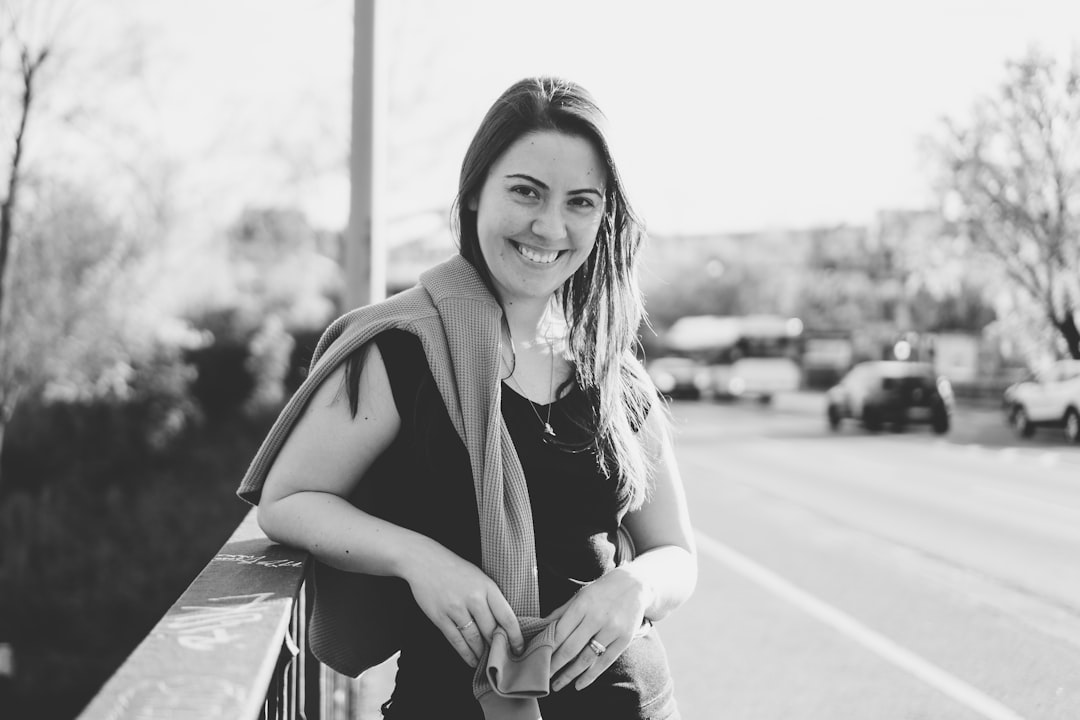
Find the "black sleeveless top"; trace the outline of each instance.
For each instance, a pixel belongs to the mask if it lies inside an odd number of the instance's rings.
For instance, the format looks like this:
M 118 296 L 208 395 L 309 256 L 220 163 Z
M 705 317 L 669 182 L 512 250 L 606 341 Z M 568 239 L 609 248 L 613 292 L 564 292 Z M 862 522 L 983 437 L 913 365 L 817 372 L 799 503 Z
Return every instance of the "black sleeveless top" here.
M 551 422 L 558 444 L 543 443 L 543 425 L 536 413 L 547 419 L 548 406 L 536 406 L 503 383 L 501 410 L 525 472 L 533 517 L 542 615 L 548 614 L 571 598 L 578 589 L 614 567 L 619 510 L 613 479 L 600 474 L 589 433 L 570 419 L 575 404 L 587 402 L 582 391 L 574 389 L 551 405 Z M 375 514 L 430 537 L 468 561 L 481 566 L 480 528 L 468 452 L 454 429 L 430 371 L 419 339 L 403 330 L 387 330 L 375 338 L 382 355 L 402 426 L 390 448 L 378 459 L 363 484 L 377 495 Z M 583 692 L 568 687 L 539 700 L 544 720 L 583 720 L 601 717 L 619 720 L 669 720 L 678 716 L 666 656 L 655 628 L 635 640 L 607 671 Z M 425 720 L 436 717 L 483 720 L 483 714 L 472 693 L 473 669 L 463 662 L 444 637 L 410 598 L 394 692 L 383 713 L 388 720 Z

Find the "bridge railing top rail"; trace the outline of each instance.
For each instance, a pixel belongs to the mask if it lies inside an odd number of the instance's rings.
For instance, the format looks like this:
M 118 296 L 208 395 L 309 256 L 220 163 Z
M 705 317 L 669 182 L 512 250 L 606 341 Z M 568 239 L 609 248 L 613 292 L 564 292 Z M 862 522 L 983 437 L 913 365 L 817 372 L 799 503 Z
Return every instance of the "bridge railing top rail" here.
M 120 720 L 124 718 L 231 718 L 247 720 L 262 716 L 275 669 L 291 661 L 300 650 L 295 628 L 289 624 L 302 604 L 302 590 L 308 563 L 308 554 L 270 542 L 259 528 L 252 509 L 224 545 L 79 716 L 81 720 Z

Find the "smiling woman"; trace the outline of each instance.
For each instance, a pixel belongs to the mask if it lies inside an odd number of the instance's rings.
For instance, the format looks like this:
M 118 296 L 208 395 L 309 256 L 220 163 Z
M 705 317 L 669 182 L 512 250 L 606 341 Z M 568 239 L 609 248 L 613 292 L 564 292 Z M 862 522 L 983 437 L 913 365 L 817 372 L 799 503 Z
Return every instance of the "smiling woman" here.
M 469 200 L 470 210 L 477 213 L 477 231 L 480 247 L 498 297 L 504 305 L 517 299 L 535 298 L 545 303 L 586 260 L 593 249 L 603 213 L 603 184 L 606 173 L 602 159 L 587 140 L 555 131 L 541 131 L 524 136 L 515 142 L 492 167 L 478 197 Z
M 336 670 L 353 676 L 400 650 L 395 690 L 383 709 L 386 718 L 634 718 L 678 718 L 665 652 L 653 625 L 687 599 L 696 581 L 696 559 L 686 504 L 667 429 L 666 408 L 632 351 L 643 311 L 635 270 L 642 233 L 623 192 L 595 104 L 582 87 L 546 77 L 518 82 L 497 100 L 481 124 L 463 162 L 457 202 L 461 255 L 424 273 L 419 286 L 377 304 L 359 308 L 336 321 L 321 339 L 307 379 L 280 417 L 244 480 L 239 494 L 259 506 L 259 522 L 272 540 L 306 549 L 315 556 L 316 600 L 310 635 L 314 654 Z

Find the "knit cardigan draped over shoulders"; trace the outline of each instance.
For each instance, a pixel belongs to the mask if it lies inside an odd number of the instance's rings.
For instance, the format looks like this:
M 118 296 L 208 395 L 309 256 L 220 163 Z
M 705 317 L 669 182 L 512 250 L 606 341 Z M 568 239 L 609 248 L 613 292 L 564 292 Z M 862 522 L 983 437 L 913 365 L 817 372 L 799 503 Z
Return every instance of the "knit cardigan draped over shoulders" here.
M 500 410 L 499 348 L 503 311 L 471 264 L 459 255 L 423 273 L 417 286 L 384 301 L 352 310 L 327 328 L 314 351 L 310 372 L 276 420 L 242 480 L 237 494 L 250 504 L 258 504 L 265 479 L 281 447 L 319 385 L 355 351 L 385 329 L 404 329 L 419 338 L 447 412 L 469 455 L 479 516 L 483 570 L 495 581 L 518 617 L 527 640 L 545 627 L 540 615 L 533 525 L 525 476 Z M 354 676 L 391 656 L 398 648 L 392 615 L 407 585 L 400 579 L 333 571 L 315 574 L 316 600 L 309 635 L 313 652 L 321 661 L 341 673 Z M 473 686 L 478 699 L 491 691 L 480 672 Z

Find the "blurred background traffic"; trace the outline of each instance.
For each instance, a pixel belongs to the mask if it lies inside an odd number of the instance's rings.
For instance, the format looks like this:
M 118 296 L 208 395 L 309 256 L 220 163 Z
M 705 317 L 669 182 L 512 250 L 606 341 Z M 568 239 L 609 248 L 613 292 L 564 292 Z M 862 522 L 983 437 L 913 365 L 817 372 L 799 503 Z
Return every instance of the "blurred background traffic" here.
M 1080 8 L 1072 2 L 923 0 L 896 5 L 837 0 L 753 3 L 562 1 L 526 8 L 488 0 L 379 2 L 371 76 L 371 229 L 386 281 L 374 294 L 398 292 L 455 249 L 448 216 L 464 146 L 492 97 L 525 74 L 565 74 L 593 91 L 612 122 L 615 151 L 650 235 L 642 274 L 651 324 L 641 330 L 642 359 L 671 404 L 683 436 L 687 481 L 704 537 L 783 570 L 822 528 L 790 522 L 791 545 L 758 552 L 731 512 L 774 496 L 817 508 L 833 495 L 804 465 L 767 466 L 754 448 L 828 465 L 846 457 L 850 488 L 862 477 L 893 482 L 874 511 L 859 505 L 852 513 L 910 552 L 940 559 L 933 577 L 964 575 L 965 597 L 1014 610 L 1040 628 L 1027 671 L 980 673 L 948 653 L 936 663 L 1025 712 L 1015 715 L 960 700 L 941 706 L 895 686 L 868 717 L 1078 717 L 1077 678 L 1053 684 L 1079 666 L 1080 582 L 1066 557 L 1079 548 L 1080 495 L 1075 487 L 1080 397 Z M 0 0 L 0 708 L 32 708 L 32 717 L 74 717 L 220 546 L 246 511 L 232 493 L 271 419 L 300 378 L 322 327 L 350 305 L 350 150 L 355 115 L 353 4 L 344 0 L 270 1 Z M 684 668 L 690 708 L 735 703 L 730 717 L 853 717 L 839 695 L 814 696 L 804 714 L 764 701 L 732 655 L 703 663 L 732 681 L 719 687 L 694 670 L 710 653 L 676 625 L 673 665 Z M 1018 504 L 1025 528 L 1014 535 L 995 506 L 964 521 L 943 519 L 956 538 L 922 524 L 947 502 L 950 478 L 993 477 L 999 501 L 1030 475 L 1050 484 Z M 749 596 L 712 596 L 732 578 L 703 576 L 702 597 L 736 606 L 692 605 L 687 617 L 740 616 L 763 607 Z M 904 486 L 935 508 L 906 527 L 890 509 L 906 462 L 927 487 Z M 1015 561 L 1001 566 L 989 538 L 1011 537 Z M 1058 658 L 1044 688 L 1029 677 L 1050 657 Z M 965 615 L 950 605 L 947 618 L 926 616 L 927 629 Z M 956 456 L 935 454 L 961 445 L 984 454 Z M 832 588 L 866 599 L 841 578 Z M 971 653 L 1004 659 L 998 646 Z M 713 560 L 746 569 L 718 551 Z M 865 600 L 887 615 L 892 604 Z

